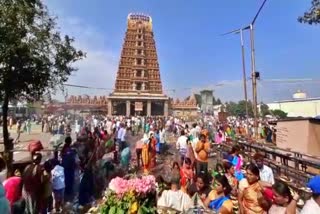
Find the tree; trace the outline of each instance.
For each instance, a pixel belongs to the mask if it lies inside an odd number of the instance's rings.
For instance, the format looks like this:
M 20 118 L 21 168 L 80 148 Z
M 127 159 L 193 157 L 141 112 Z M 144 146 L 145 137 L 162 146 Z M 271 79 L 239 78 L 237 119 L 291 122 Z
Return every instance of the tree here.
M 62 37 L 60 33 L 57 29 L 56 18 L 50 16 L 46 7 L 41 0 L 0 0 L 0 98 L 2 103 L 3 117 L 3 133 L 5 152 L 8 163 L 8 172 L 12 159 L 12 154 L 13 144 L 10 140 L 7 125 L 8 105 L 11 100 L 26 100 L 31 102 L 39 99 L 45 93 L 56 89 L 69 79 L 67 78 L 77 69 L 71 65 L 84 57 L 84 53 L 76 49 L 73 45 L 74 39 L 66 35 Z
M 264 117 L 269 114 L 270 114 L 270 111 L 268 105 L 267 105 L 263 103 L 261 103 L 260 106 L 260 114 L 263 118 Z
M 226 113 L 227 111 L 230 115 L 235 116 L 236 116 L 237 108 L 237 103 L 233 102 L 226 102 L 225 107 Z
M 287 118 L 288 113 L 285 112 L 279 109 L 274 109 L 276 110 L 272 110 L 270 111 L 272 115 L 273 115 L 278 118 L 282 119 Z
M 312 25 L 313 24 L 320 24 L 320 0 L 312 0 L 311 4 L 311 8 L 306 12 L 305 12 L 303 16 L 299 17 L 298 16 L 298 21 L 302 23 L 307 23 Z
M 230 115 L 235 116 L 245 117 L 246 115 L 246 101 L 244 100 L 242 100 L 237 103 L 233 102 L 226 103 L 226 110 Z M 253 110 L 251 101 L 248 101 L 247 106 L 248 104 L 248 111 L 249 117 L 253 117 Z
M 216 101 L 216 105 L 221 105 L 222 103 L 219 97 Z

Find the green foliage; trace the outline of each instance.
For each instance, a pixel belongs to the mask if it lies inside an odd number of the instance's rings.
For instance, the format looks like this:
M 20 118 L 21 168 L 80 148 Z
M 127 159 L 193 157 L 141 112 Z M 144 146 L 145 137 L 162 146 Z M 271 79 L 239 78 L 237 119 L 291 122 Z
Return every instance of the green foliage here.
M 269 114 L 270 114 L 270 111 L 268 105 L 267 105 L 263 103 L 261 103 L 260 106 L 260 114 L 263 118 L 264 117 Z
M 48 11 L 42 0 L 0 0 L 0 101 L 2 101 L 3 117 L 3 135 L 5 143 L 5 149 L 8 150 L 8 137 L 7 122 L 8 102 L 14 100 L 20 100 L 24 99 L 30 101 L 38 100 L 46 93 L 56 89 L 69 79 L 67 78 L 77 69 L 71 65 L 84 57 L 84 53 L 76 49 L 73 45 L 74 39 L 66 35 L 63 37 L 57 29 L 56 22 L 56 18 L 50 16 Z
M 271 114 L 277 117 L 278 118 L 282 119 L 287 118 L 288 113 L 285 112 L 279 109 L 274 109 L 276 110 L 270 110 Z
M 238 116 L 245 117 L 246 115 L 246 101 L 244 100 L 242 100 L 237 103 L 233 102 L 227 102 L 225 105 L 225 109 L 230 115 L 234 116 Z M 248 113 L 249 117 L 253 117 L 253 110 L 251 101 L 248 101 L 247 103 L 248 109 Z
M 298 16 L 298 21 L 302 23 L 306 23 L 311 25 L 314 24 L 320 24 L 320 0 L 312 0 L 311 4 L 311 8 L 306 12 L 305 12 L 303 16 L 299 17 Z
M 120 214 L 133 213 L 137 212 L 139 214 L 150 214 L 155 213 L 156 210 L 155 193 L 145 196 L 140 196 L 136 197 L 136 195 L 132 192 L 125 193 L 125 195 L 121 198 L 120 198 L 113 192 L 111 191 L 107 193 L 107 199 L 104 204 L 100 207 L 100 212 L 98 213 L 107 214 Z
M 219 97 L 216 101 L 217 102 L 213 102 L 213 105 L 221 105 L 222 103 Z
M 73 46 L 74 39 L 67 36 L 61 36 L 59 31 L 56 28 L 55 18 L 50 16 L 47 9 L 43 4 L 41 0 L 0 0 L 0 63 L 1 67 L 0 78 L 0 97 L 4 97 L 4 93 L 11 99 L 19 99 L 24 98 L 32 100 L 40 98 L 49 89 L 54 89 L 67 81 L 72 72 L 77 69 L 71 65 L 85 55 L 80 51 L 76 50 Z

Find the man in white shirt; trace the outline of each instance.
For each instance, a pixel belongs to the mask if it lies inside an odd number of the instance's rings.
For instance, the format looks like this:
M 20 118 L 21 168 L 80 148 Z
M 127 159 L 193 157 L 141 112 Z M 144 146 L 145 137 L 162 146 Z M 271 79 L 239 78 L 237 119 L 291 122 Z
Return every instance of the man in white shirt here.
M 122 150 L 125 146 L 125 142 L 126 132 L 125 126 L 122 122 L 120 125 L 120 129 L 118 130 L 117 137 L 117 141 L 120 153 Z
M 268 183 L 273 185 L 275 181 L 274 180 L 274 176 L 273 172 L 271 168 L 265 165 L 264 164 L 264 156 L 263 154 L 258 152 L 258 153 L 255 154 L 253 158 L 260 171 L 260 180 Z
M 181 130 L 181 135 L 178 139 L 176 143 L 176 148 L 178 149 L 181 159 L 181 165 L 183 164 L 185 156 L 187 152 L 187 136 L 186 138 L 184 130 Z
M 192 125 L 192 129 L 190 131 L 190 135 L 192 138 L 192 140 L 198 137 L 198 133 L 196 128 L 197 124 L 195 123 L 193 124 Z

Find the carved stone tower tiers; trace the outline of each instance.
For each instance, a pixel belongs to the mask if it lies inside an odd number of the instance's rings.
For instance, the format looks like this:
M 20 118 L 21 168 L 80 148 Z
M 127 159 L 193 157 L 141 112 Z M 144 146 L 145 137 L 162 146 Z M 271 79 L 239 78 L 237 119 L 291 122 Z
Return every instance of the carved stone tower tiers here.
M 113 114 L 122 114 L 131 115 L 139 114 L 142 115 L 167 115 L 168 97 L 163 94 L 162 85 L 160 75 L 159 66 L 155 43 L 152 26 L 152 18 L 146 15 L 134 13 L 128 14 L 127 23 L 127 30 L 125 36 L 118 69 L 115 85 L 114 92 L 110 95 L 109 99 L 113 101 L 109 108 Z M 123 103 L 125 99 L 125 109 Z

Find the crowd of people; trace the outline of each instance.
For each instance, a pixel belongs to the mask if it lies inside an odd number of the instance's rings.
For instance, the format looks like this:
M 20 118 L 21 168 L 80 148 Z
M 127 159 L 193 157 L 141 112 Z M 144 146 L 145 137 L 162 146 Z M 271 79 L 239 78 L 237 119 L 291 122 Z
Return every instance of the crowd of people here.
M 237 213 L 247 214 L 260 213 L 280 214 L 288 213 L 292 214 L 299 213 L 320 213 L 320 176 L 316 176 L 309 181 L 306 185 L 312 192 L 312 196 L 301 209 L 301 204 L 300 196 L 290 188 L 286 182 L 275 179 L 272 169 L 264 163 L 265 154 L 257 152 L 253 156 L 253 161 L 246 162 L 241 154 L 243 152 L 241 146 L 237 145 L 233 146 L 230 152 L 223 154 L 223 161 L 216 163 L 215 169 L 210 171 L 207 163 L 215 160 L 208 158 L 211 151 L 210 133 L 208 130 L 213 129 L 215 133 L 211 133 L 217 140 L 217 135 L 232 136 L 231 132 L 238 132 L 230 124 L 223 126 L 218 123 L 210 122 L 205 126 L 194 123 L 190 131 L 188 125 L 181 129 L 181 134 L 177 140 L 176 145 L 179 155 L 178 161 L 173 163 L 171 176 L 169 181 L 170 187 L 162 192 L 158 201 L 159 207 L 169 207 L 182 212 L 187 212 L 190 208 L 195 206 L 194 201 L 199 200 L 197 208 L 217 213 L 224 213 L 228 214 Z M 227 143 L 224 141 L 215 143 Z M 164 178 L 159 179 L 164 181 Z M 203 213 L 199 211 L 196 213 Z
M 6 179 L 0 187 L 0 213 L 61 213 L 83 213 L 101 198 L 109 180 L 114 176 L 123 176 L 132 172 L 140 174 L 157 174 L 157 179 L 160 186 L 157 203 L 159 208 L 170 208 L 181 213 L 187 212 L 191 207 L 196 207 L 199 213 L 206 211 L 214 213 L 229 214 L 237 213 L 246 214 L 256 213 L 285 214 L 306 213 L 311 214 L 320 212 L 320 176 L 313 177 L 307 185 L 312 191 L 313 195 L 305 204 L 302 210 L 298 210 L 299 195 L 293 192 L 286 183 L 275 179 L 272 169 L 264 163 L 264 154 L 258 153 L 254 154 L 252 162 L 247 162 L 242 155 L 242 148 L 238 145 L 234 145 L 231 150 L 223 155 L 223 160 L 219 162 L 209 156 L 213 151 L 212 143 L 227 143 L 234 140 L 236 135 L 246 133 L 241 125 L 237 126 L 237 121 L 231 120 L 226 124 L 213 119 L 208 120 L 202 119 L 191 124 L 175 118 L 116 117 L 112 118 L 97 116 L 92 116 L 71 121 L 69 117 L 59 116 L 50 118 L 53 124 L 59 124 L 57 131 L 53 131 L 52 135 L 59 134 L 65 136 L 64 144 L 60 152 L 55 151 L 52 157 L 44 157 L 39 150 L 32 151 L 32 162 L 22 171 L 16 170 L 13 176 Z M 167 148 L 173 148 L 168 142 L 168 135 L 175 136 L 176 142 L 173 149 L 176 151 L 172 165 L 170 176 L 166 177 L 160 176 L 161 172 L 156 172 L 159 156 L 165 156 Z M 5 162 L 0 158 L 0 168 L 5 169 Z M 137 142 L 132 142 L 132 136 L 138 136 Z

